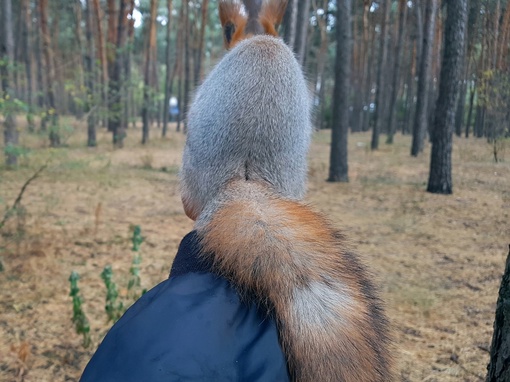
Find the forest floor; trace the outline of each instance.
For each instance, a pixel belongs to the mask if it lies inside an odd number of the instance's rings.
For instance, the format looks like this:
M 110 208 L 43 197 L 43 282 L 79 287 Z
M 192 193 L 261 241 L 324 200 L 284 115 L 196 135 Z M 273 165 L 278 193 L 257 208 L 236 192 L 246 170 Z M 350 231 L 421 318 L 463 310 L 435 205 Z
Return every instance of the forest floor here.
M 77 381 L 88 360 L 110 326 L 104 312 L 105 290 L 100 275 L 106 265 L 111 263 L 121 296 L 127 302 L 126 287 L 132 259 L 130 226 L 140 224 L 145 241 L 141 247 L 142 260 L 140 274 L 143 287 L 150 288 L 166 278 L 181 238 L 192 229 L 192 222 L 182 213 L 177 176 L 184 139 L 183 134 L 171 133 L 167 139 L 155 138 L 161 133 L 154 128 L 151 142 L 144 147 L 139 144 L 140 130 L 131 130 L 124 149 L 112 150 L 109 135 L 100 132 L 98 149 L 84 148 L 84 129 L 80 128 L 68 137 L 65 148 L 48 149 L 45 137 L 24 134 L 23 143 L 31 148 L 16 171 L 0 168 L 0 217 L 16 198 L 24 182 L 45 162 L 50 164 L 26 189 L 18 215 L 12 217 L 0 233 L 0 257 L 4 269 L 0 273 L 0 381 Z M 454 196 L 433 195 L 425 192 L 429 161 L 429 144 L 420 158 L 409 157 L 410 138 L 398 135 L 393 146 L 382 145 L 378 152 L 369 152 L 370 138 L 368 133 L 349 135 L 350 184 L 326 183 L 329 153 L 329 131 L 316 134 L 310 156 L 308 202 L 329 216 L 336 225 L 344 230 L 356 250 L 371 267 L 380 285 L 394 332 L 399 381 L 483 381 L 489 356 L 496 299 L 510 240 L 510 148 L 505 162 L 495 164 L 492 159 L 492 149 L 483 139 L 454 139 Z M 79 273 L 83 307 L 90 321 L 93 345 L 85 350 L 79 335 L 74 332 L 68 277 L 73 270 Z

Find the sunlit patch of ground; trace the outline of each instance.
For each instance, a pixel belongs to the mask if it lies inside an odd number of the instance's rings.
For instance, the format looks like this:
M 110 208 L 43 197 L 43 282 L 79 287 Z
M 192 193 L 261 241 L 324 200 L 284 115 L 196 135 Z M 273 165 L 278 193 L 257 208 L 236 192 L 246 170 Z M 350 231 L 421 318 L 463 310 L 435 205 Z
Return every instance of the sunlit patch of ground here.
M 105 265 L 111 263 L 121 295 L 125 295 L 131 260 L 130 225 L 140 225 L 146 241 L 142 245 L 141 279 L 143 287 L 149 288 L 166 278 L 180 239 L 193 227 L 181 208 L 177 177 L 184 137 L 173 132 L 164 140 L 159 138 L 160 131 L 153 128 L 151 144 L 143 148 L 139 143 L 141 131 L 131 129 L 124 150 L 111 150 L 109 134 L 101 133 L 99 149 L 84 148 L 85 138 L 81 128 L 69 137 L 66 148 L 51 151 L 45 147 L 46 140 L 35 136 L 24 137 L 24 143 L 33 148 L 17 171 L 0 170 L 0 205 L 2 213 L 13 202 L 25 180 L 49 159 L 49 167 L 28 188 L 23 198 L 21 215 L 12 218 L 0 234 L 0 256 L 5 269 L 0 274 L 0 381 L 76 381 L 89 358 L 109 327 L 104 310 L 105 291 L 100 275 Z M 454 196 L 431 195 L 425 192 L 429 159 L 428 149 L 418 158 L 409 157 L 410 138 L 397 136 L 394 146 L 382 145 L 380 152 L 369 151 L 370 136 L 364 133 L 349 136 L 350 184 L 326 184 L 329 152 L 329 132 L 320 132 L 315 138 L 310 157 L 310 183 L 307 201 L 323 212 L 349 236 L 350 243 L 371 267 L 380 284 L 394 330 L 399 381 L 483 381 L 486 369 L 497 293 L 510 238 L 510 152 L 506 163 L 494 164 L 490 146 L 483 140 L 456 139 L 454 147 Z M 80 337 L 74 331 L 68 278 L 73 269 L 79 273 L 85 311 L 90 321 L 93 347 L 83 350 Z

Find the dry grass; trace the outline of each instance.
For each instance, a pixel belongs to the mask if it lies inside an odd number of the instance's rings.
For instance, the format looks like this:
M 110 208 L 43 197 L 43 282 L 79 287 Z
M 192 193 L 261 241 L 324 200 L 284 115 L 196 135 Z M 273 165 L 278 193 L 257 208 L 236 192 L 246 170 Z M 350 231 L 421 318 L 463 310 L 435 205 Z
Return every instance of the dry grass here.
M 350 184 L 326 184 L 329 134 L 321 133 L 316 136 L 310 157 L 310 181 L 308 201 L 327 214 L 339 227 L 343 227 L 356 249 L 371 266 L 381 284 L 396 338 L 399 381 L 482 381 L 485 373 L 498 288 L 510 237 L 510 163 L 492 163 L 491 149 L 483 140 L 455 140 L 454 196 L 429 195 L 424 190 L 428 174 L 428 151 L 418 158 L 408 156 L 410 139 L 399 135 L 394 146 L 384 146 L 376 154 L 367 150 L 370 138 L 368 134 L 350 135 Z M 25 137 L 25 144 L 34 148 L 17 171 L 0 170 L 0 201 L 3 209 L 14 200 L 23 182 L 45 161 L 50 160 L 49 168 L 28 189 L 23 199 L 24 215 L 12 218 L 0 237 L 0 253 L 5 269 L 0 275 L 0 381 L 76 381 L 93 351 L 82 349 L 80 338 L 73 330 L 68 278 L 72 270 L 79 272 L 85 310 L 91 322 L 94 348 L 109 328 L 104 311 L 104 289 L 99 275 L 105 265 L 112 264 L 118 284 L 125 285 L 132 256 L 129 243 L 129 225 L 140 224 L 146 241 L 142 246 L 141 278 L 143 286 L 149 288 L 166 278 L 180 240 L 193 226 L 183 214 L 178 191 L 177 174 L 184 137 L 175 133 L 165 140 L 155 139 L 145 148 L 138 144 L 139 132 L 131 131 L 124 150 L 110 150 L 109 136 L 101 135 L 99 149 L 84 148 L 82 129 L 69 137 L 67 149 L 50 150 L 45 147 L 45 140 L 32 136 Z

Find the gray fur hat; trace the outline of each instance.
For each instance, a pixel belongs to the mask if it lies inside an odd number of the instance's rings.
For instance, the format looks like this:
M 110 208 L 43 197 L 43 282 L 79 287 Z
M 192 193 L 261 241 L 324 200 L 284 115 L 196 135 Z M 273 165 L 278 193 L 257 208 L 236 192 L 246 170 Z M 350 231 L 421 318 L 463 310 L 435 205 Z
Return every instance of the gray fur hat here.
M 191 208 L 197 218 L 208 203 L 215 199 L 222 188 L 232 179 L 244 179 L 264 182 L 276 192 L 287 198 L 298 200 L 304 196 L 306 190 L 307 170 L 307 155 L 312 131 L 311 120 L 311 99 L 303 73 L 291 50 L 278 38 L 262 35 L 243 40 L 224 56 L 199 88 L 188 114 L 188 132 L 180 175 L 182 198 L 186 208 Z

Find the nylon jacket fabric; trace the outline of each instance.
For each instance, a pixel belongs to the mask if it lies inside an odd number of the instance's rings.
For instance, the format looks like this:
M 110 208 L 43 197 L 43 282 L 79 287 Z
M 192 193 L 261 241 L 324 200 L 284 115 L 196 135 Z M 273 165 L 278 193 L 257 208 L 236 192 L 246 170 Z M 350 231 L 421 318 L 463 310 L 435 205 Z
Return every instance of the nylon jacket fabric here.
M 277 330 L 273 319 L 268 317 L 254 305 L 241 302 L 238 294 L 228 281 L 210 272 L 210 265 L 198 259 L 199 247 L 196 233 L 192 232 L 183 239 L 173 265 L 170 278 L 149 291 L 136 302 L 111 329 L 88 364 L 81 378 L 80 382 L 109 381 L 138 382 L 189 381 L 289 381 L 285 358 L 279 344 Z

